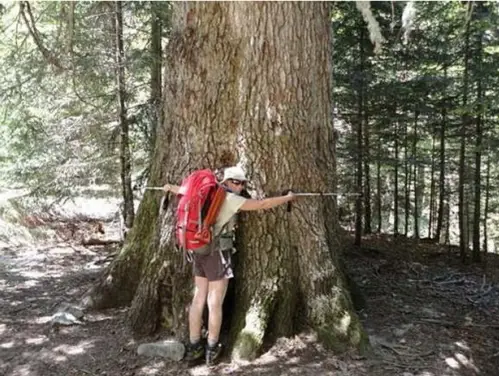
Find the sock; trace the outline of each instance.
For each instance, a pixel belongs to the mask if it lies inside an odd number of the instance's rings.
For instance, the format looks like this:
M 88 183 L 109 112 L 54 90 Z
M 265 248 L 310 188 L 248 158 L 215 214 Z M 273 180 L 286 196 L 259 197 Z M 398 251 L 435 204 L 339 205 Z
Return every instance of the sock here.
M 199 343 L 200 341 L 200 337 L 192 338 L 191 336 L 190 341 L 190 343 L 193 345 L 195 345 Z
M 218 343 L 218 339 L 216 339 L 208 338 L 208 345 L 209 347 L 213 347 Z

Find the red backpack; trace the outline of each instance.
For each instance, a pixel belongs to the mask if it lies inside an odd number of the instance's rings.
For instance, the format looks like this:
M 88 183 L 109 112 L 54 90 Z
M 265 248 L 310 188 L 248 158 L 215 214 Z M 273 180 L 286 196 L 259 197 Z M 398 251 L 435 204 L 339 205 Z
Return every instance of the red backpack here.
M 218 184 L 215 174 L 209 169 L 195 171 L 183 180 L 179 193 L 181 196 L 177 207 L 176 216 L 176 237 L 178 245 L 185 250 L 196 251 L 204 253 L 212 241 L 212 228 L 215 223 L 222 205 L 225 199 L 226 193 L 225 189 Z

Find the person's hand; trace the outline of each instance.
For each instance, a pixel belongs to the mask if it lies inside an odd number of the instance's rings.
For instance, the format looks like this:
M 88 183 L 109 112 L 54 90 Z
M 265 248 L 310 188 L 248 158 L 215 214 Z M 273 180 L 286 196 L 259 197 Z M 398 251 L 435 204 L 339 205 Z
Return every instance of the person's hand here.
M 296 197 L 296 196 L 292 191 L 291 189 L 287 189 L 283 191 L 281 195 L 284 196 L 285 196 L 291 199 L 291 201 L 295 199 Z
M 163 186 L 163 190 L 167 193 L 170 191 L 171 187 L 171 186 L 170 184 L 166 184 Z
M 291 212 L 292 208 L 292 200 L 293 202 L 296 198 L 296 195 L 293 193 L 291 189 L 287 189 L 289 190 L 285 190 L 283 193 L 284 196 L 290 200 L 287 202 L 287 206 L 286 210 L 288 213 Z

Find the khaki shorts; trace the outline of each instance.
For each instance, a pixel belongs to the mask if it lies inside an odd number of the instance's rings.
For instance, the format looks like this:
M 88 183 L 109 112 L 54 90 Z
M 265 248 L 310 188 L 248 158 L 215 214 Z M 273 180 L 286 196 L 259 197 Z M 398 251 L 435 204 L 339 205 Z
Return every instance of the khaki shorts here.
M 193 263 L 193 274 L 194 276 L 206 278 L 210 281 L 217 281 L 217 280 L 233 278 L 233 271 L 231 261 L 231 251 L 223 251 L 221 256 L 221 252 L 217 250 L 213 250 L 213 252 L 207 255 L 201 255 L 194 252 L 192 253 Z

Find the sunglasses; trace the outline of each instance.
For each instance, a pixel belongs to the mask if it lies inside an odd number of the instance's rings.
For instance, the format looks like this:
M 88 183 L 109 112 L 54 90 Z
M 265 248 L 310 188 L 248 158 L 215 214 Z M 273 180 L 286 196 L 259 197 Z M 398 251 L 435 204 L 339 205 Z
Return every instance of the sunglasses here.
M 244 181 L 232 179 L 229 179 L 229 181 L 233 184 L 237 186 L 242 185 L 245 183 Z

